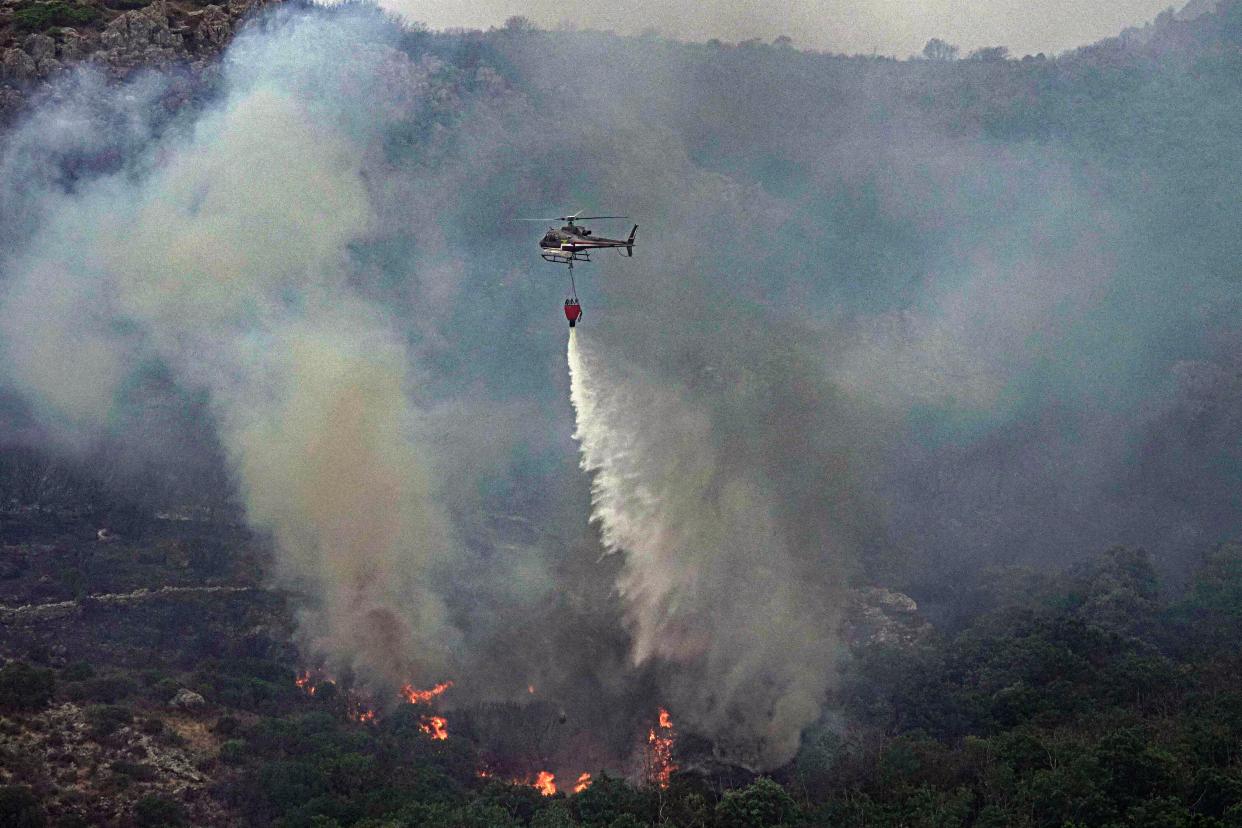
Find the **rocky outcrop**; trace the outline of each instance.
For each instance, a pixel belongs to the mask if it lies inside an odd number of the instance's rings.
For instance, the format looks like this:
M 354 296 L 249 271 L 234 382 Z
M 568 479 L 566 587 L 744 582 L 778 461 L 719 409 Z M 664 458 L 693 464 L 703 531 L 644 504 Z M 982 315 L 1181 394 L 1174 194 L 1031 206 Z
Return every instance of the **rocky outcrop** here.
M 196 18 L 193 34 L 193 42 L 201 50 L 218 50 L 223 48 L 231 37 L 233 32 L 233 22 L 229 15 L 220 5 L 210 5 L 190 16 Z
M 103 737 L 92 724 L 87 710 L 68 702 L 34 714 L 8 717 L 0 736 L 0 755 L 21 759 L 8 765 L 0 761 L 0 785 L 20 782 L 60 793 L 45 798 L 43 805 L 53 824 L 134 825 L 134 806 L 143 796 L 154 795 L 179 803 L 187 809 L 190 825 L 235 825 L 234 819 L 208 794 L 212 779 L 198 767 L 216 750 L 216 745 L 201 745 L 202 752 L 192 749 L 178 731 L 194 722 L 173 716 L 164 720 L 139 719 Z
M 169 706 L 188 711 L 200 710 L 206 706 L 206 700 L 202 695 L 186 688 L 181 688 L 169 702 Z
M 36 60 L 24 50 L 17 48 L 10 48 L 5 50 L 0 61 L 0 80 L 13 85 L 26 85 L 38 77 Z
M 86 62 L 115 78 L 123 78 L 144 67 L 163 67 L 181 63 L 192 70 L 202 70 L 225 48 L 245 20 L 258 8 L 281 0 L 229 0 L 225 5 L 209 5 L 199 10 L 184 12 L 168 6 L 165 0 L 158 0 L 143 8 L 115 14 L 97 31 L 82 31 L 72 28 L 55 28 L 29 35 L 19 43 L 0 50 L 0 117 L 16 109 L 39 83 L 79 63 Z
M 128 68 L 135 65 L 162 65 L 184 57 L 183 38 L 171 30 L 164 3 L 155 3 L 142 9 L 127 12 L 115 18 L 106 26 L 99 39 L 102 50 L 95 58 L 115 68 Z
M 259 591 L 254 587 L 217 585 L 213 586 L 167 586 L 152 590 L 143 588 L 127 593 L 115 593 L 91 595 L 79 599 L 11 607 L 0 605 L 0 624 L 29 624 L 55 620 L 79 614 L 87 607 L 124 606 L 173 597 L 210 594 L 235 594 Z
M 919 613 L 917 603 L 906 594 L 881 587 L 869 587 L 852 591 L 842 626 L 844 637 L 850 648 L 856 650 L 872 646 L 913 647 L 925 641 L 933 631 L 932 626 Z

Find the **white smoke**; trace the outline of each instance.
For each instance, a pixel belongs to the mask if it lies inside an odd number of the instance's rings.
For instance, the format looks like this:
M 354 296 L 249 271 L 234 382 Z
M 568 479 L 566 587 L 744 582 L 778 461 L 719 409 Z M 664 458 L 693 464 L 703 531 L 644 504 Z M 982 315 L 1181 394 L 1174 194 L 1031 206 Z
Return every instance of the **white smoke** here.
M 426 584 L 432 561 L 451 553 L 455 544 L 431 483 L 424 412 L 410 400 L 414 384 L 408 350 L 394 318 L 351 286 L 348 246 L 369 234 L 377 213 L 366 184 L 357 125 L 348 117 L 324 118 L 314 86 L 315 73 L 378 84 L 369 57 L 350 63 L 351 24 L 334 33 L 312 21 L 288 23 L 273 36 L 245 38 L 235 48 L 249 57 L 225 74 L 225 98 L 182 134 L 169 134 L 151 148 L 154 162 L 142 171 L 105 176 L 78 192 L 47 195 L 45 222 L 10 268 L 0 309 L 5 373 L 49 416 L 85 428 L 106 429 L 124 383 L 145 363 L 160 363 L 188 392 L 204 392 L 252 525 L 270 533 L 277 545 L 276 579 L 311 598 L 301 633 L 314 652 L 373 681 L 392 683 L 443 675 L 454 637 L 439 598 Z M 278 71 L 292 61 L 301 74 Z
M 606 549 L 625 557 L 617 584 L 633 640 L 631 654 L 635 664 L 657 661 L 677 665 L 663 680 L 670 708 L 695 729 L 709 735 L 727 756 L 770 767 L 794 755 L 802 729 L 818 716 L 831 675 L 836 645 L 835 584 L 798 577 L 805 552 L 782 528 L 771 486 L 760 471 L 737 467 L 720 456 L 709 417 L 676 389 L 644 377 L 632 367 L 614 365 L 571 331 L 568 359 L 582 468 L 592 475 L 592 518 L 598 522 Z

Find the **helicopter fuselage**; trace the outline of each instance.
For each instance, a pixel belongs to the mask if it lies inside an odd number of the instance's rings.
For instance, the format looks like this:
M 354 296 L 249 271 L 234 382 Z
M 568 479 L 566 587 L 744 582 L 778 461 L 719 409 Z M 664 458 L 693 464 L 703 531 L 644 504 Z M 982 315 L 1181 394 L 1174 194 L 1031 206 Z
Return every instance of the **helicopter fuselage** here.
M 541 255 L 545 260 L 563 263 L 574 261 L 589 261 L 589 251 L 613 248 L 624 249 L 627 254 L 632 256 L 635 233 L 637 229 L 635 225 L 628 239 L 616 239 L 594 236 L 591 230 L 572 224 L 568 224 L 558 229 L 551 226 L 540 241 Z

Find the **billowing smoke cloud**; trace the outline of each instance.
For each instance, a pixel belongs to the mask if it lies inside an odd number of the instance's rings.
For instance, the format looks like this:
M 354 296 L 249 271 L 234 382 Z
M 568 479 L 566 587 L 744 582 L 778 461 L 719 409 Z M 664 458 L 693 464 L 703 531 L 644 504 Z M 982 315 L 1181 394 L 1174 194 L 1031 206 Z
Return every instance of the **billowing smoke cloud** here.
M 279 549 L 276 577 L 319 598 L 304 629 L 313 651 L 374 680 L 393 681 L 447 671 L 452 634 L 439 599 L 426 585 L 429 563 L 452 550 L 455 540 L 433 490 L 428 461 L 420 448 L 425 416 L 413 402 L 408 351 L 391 316 L 350 287 L 346 245 L 365 237 L 375 220 L 351 126 L 341 112 L 325 119 L 322 97 L 308 91 L 316 65 L 297 73 L 280 71 L 326 34 L 291 21 L 280 37 L 237 44 L 243 60 L 226 71 L 226 96 L 191 124 L 150 140 L 144 167 L 90 181 L 77 192 L 48 196 L 45 224 L 10 268 L 2 309 L 5 354 L 10 378 L 56 418 L 104 428 L 135 364 L 153 360 L 167 365 L 183 388 L 204 391 L 252 524 L 271 533 Z M 359 61 L 336 68 L 337 76 L 374 81 L 375 66 Z M 341 59 L 353 32 L 329 39 L 326 60 Z
M 979 103 L 976 95 L 1040 72 L 1073 87 L 1073 65 L 901 65 L 761 48 L 725 49 L 595 33 L 500 32 L 476 36 L 403 32 L 376 12 L 349 7 L 280 11 L 241 36 L 180 111 L 163 108 L 170 76 L 155 72 L 115 86 L 88 72 L 61 81 L 3 141 L 0 287 L 1 380 L 63 452 L 111 441 L 136 454 L 221 455 L 251 524 L 275 539 L 275 580 L 305 596 L 301 634 L 308 653 L 377 687 L 454 678 L 453 703 L 535 698 L 567 713 L 565 746 L 619 767 L 661 703 L 683 727 L 711 738 L 724 757 L 768 768 L 789 758 L 833 682 L 839 612 L 850 584 L 868 580 L 947 591 L 987 563 L 1064 561 L 1112 542 L 1142 542 L 1170 565 L 1241 529 L 1230 493 L 1239 481 L 1236 368 L 1236 224 L 1230 217 L 1232 161 L 1219 132 L 1237 110 L 1205 93 L 1184 153 L 1141 155 L 1142 143 L 1112 146 L 1096 127 L 1031 140 L 1010 101 Z M 510 219 L 580 209 L 630 213 L 641 226 L 635 258 L 603 255 L 575 272 L 586 313 L 571 383 L 564 373 L 562 273 L 533 254 L 539 227 Z M 1219 169 L 1187 186 L 1192 157 L 1213 157 Z M 179 405 L 178 433 L 149 412 Z
M 780 490 L 757 466 L 735 462 L 714 437 L 712 419 L 676 389 L 609 364 L 591 345 L 571 332 L 568 357 L 582 468 L 593 475 L 593 518 L 599 522 L 605 547 L 625 557 L 618 584 L 632 638 L 632 658 L 640 664 L 657 659 L 669 664 L 668 701 L 696 731 L 714 734 L 724 755 L 761 766 L 780 762 L 794 753 L 801 729 L 818 716 L 833 667 L 842 584 L 834 582 L 844 550 L 800 548 L 800 538 L 785 531 L 785 507 L 775 500 Z

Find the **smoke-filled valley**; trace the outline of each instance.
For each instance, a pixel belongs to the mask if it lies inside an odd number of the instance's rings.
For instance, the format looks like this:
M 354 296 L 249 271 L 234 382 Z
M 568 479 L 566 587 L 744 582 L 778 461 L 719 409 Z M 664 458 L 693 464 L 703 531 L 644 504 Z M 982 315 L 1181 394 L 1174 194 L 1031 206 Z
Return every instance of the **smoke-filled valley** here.
M 1175 15 L 1062 56 L 888 59 L 803 52 L 782 44 L 693 44 L 591 31 L 537 31 L 519 19 L 491 32 L 430 32 L 363 4 L 257 8 L 217 57 L 125 68 L 88 60 L 22 86 L 0 140 L 0 583 L 0 693 L 7 755 L 30 754 L 40 732 L 66 728 L 98 735 L 97 764 L 126 763 L 172 694 L 185 688 L 161 771 L 107 790 L 111 811 L 66 796 L 39 762 L 0 772 L 0 808 L 118 824 L 707 825 L 1131 825 L 1233 824 L 1242 814 L 1231 736 L 1156 725 L 1184 709 L 1232 733 L 1229 639 L 1238 629 L 1241 445 L 1238 308 L 1242 4 L 1225 2 L 1212 12 Z M 573 271 L 586 316 L 565 340 L 566 272 L 537 258 L 538 216 L 577 210 L 627 213 L 640 227 L 633 259 L 604 250 Z M 159 32 L 182 8 L 124 11 Z M 48 28 L 58 56 L 69 35 Z

